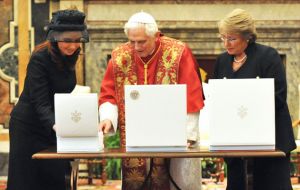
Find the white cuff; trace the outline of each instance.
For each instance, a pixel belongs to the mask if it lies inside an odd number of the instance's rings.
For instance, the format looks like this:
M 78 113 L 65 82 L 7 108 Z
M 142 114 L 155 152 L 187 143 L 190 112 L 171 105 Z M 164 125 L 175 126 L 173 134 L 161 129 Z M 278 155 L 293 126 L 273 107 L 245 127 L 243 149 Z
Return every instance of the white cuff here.
M 114 131 L 115 133 L 117 129 L 118 119 L 118 109 L 117 105 L 111 104 L 110 102 L 106 102 L 102 104 L 101 104 L 99 108 L 99 112 L 100 122 L 106 119 L 109 119 L 112 123 Z
M 187 130 L 187 139 L 189 140 L 198 141 L 199 135 L 199 112 L 194 112 L 196 113 L 188 113 L 187 116 L 187 120 L 186 124 Z

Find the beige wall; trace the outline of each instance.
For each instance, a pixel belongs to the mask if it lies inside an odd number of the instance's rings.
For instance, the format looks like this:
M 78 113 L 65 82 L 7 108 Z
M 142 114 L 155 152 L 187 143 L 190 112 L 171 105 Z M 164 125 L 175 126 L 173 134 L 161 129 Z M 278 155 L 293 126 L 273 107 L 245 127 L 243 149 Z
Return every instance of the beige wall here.
M 300 4 L 153 4 L 87 4 L 87 19 L 90 21 L 120 21 L 128 19 L 132 14 L 139 11 L 143 11 L 148 12 L 154 16 L 157 21 L 214 21 L 219 20 L 229 12 L 236 8 L 240 8 L 244 9 L 248 11 L 252 14 L 255 19 L 260 20 L 300 20 L 300 16 L 299 12 L 300 8 Z
M 123 32 L 123 26 L 125 21 L 135 12 L 143 10 L 152 14 L 157 19 L 160 29 L 167 35 L 181 40 L 189 44 L 193 51 L 193 53 L 201 56 L 206 55 L 211 55 L 216 56 L 224 50 L 219 40 L 216 26 L 216 22 L 234 8 L 242 8 L 248 10 L 254 17 L 257 21 L 257 26 L 259 34 L 259 42 L 275 47 L 282 55 L 286 56 L 286 66 L 288 85 L 288 101 L 291 113 L 295 120 L 300 114 L 298 108 L 298 91 L 297 87 L 300 82 L 300 16 L 299 12 L 300 8 L 300 0 L 201 0 L 197 1 L 185 0 L 178 1 L 174 0 L 165 0 L 163 1 L 153 0 L 150 5 L 150 0 L 141 1 L 135 0 L 69 0 L 62 0 L 58 1 L 50 0 L 50 11 L 67 8 L 75 4 L 79 9 L 85 11 L 87 15 L 87 21 L 91 39 L 90 43 L 85 44 L 84 61 L 79 64 L 81 73 L 78 73 L 81 83 L 91 86 L 93 91 L 98 92 L 106 67 L 107 57 L 110 53 L 117 45 L 126 41 L 126 37 Z M 11 9 L 13 0 L 2 0 L 0 3 L 0 10 L 7 13 L 8 17 L 3 17 L 0 31 L 1 36 L 0 41 L 0 46 L 9 40 L 7 21 L 3 19 L 8 19 L 12 17 Z
M 286 56 L 286 66 L 288 85 L 288 101 L 291 113 L 295 120 L 298 116 L 298 91 L 297 87 L 300 82 L 300 16 L 299 12 L 300 8 L 300 2 L 291 4 L 285 3 L 264 3 L 260 4 L 256 2 L 251 4 L 243 3 L 238 4 L 228 3 L 218 4 L 218 0 L 213 3 L 183 4 L 169 4 L 165 1 L 153 5 L 148 3 L 133 3 L 132 0 L 130 4 L 120 3 L 113 4 L 108 1 L 87 1 L 84 6 L 87 16 L 88 25 L 91 36 L 91 42 L 87 44 L 85 49 L 86 61 L 86 70 L 85 77 L 87 85 L 91 86 L 93 91 L 98 92 L 106 67 L 106 60 L 112 49 L 122 42 L 126 41 L 126 37 L 123 33 L 123 26 L 125 21 L 134 13 L 141 10 L 151 13 L 156 19 L 161 30 L 167 35 L 181 40 L 189 44 L 192 49 L 194 54 L 202 56 L 205 55 L 211 55 L 216 56 L 224 51 L 221 43 L 219 39 L 216 25 L 217 21 L 235 8 L 242 8 L 249 11 L 257 21 L 257 26 L 259 34 L 259 42 L 275 47 L 282 55 Z

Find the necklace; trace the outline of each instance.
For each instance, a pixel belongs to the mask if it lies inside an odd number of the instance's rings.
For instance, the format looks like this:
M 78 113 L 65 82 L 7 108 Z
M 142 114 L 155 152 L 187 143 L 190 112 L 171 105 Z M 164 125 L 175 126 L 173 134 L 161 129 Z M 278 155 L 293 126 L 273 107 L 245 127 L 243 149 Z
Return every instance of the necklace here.
M 139 57 L 140 59 L 144 64 L 144 83 L 145 85 L 148 84 L 148 79 L 147 81 L 148 73 L 148 64 L 152 61 L 159 51 L 160 47 L 160 43 L 159 46 L 157 49 L 157 52 L 156 50 L 155 52 L 156 48 L 155 46 L 154 48 L 150 54 L 149 53 L 149 57 L 151 55 L 150 61 L 149 59 L 146 63 Z
M 234 62 L 237 63 L 242 63 L 246 60 L 247 56 L 246 53 L 244 57 L 243 57 L 239 60 L 236 59 L 236 57 L 234 57 Z

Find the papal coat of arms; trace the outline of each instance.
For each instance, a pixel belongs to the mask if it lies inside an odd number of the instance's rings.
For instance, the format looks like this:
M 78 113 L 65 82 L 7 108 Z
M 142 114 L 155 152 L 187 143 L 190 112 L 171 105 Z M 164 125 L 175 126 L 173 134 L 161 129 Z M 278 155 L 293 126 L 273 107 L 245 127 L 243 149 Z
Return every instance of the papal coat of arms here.
M 75 122 L 76 123 L 78 123 L 81 119 L 81 113 L 76 110 L 74 111 L 76 112 L 71 112 L 71 120 Z
M 139 95 L 139 91 L 135 90 L 133 90 L 130 92 L 130 96 L 133 100 L 137 100 L 138 99 L 140 94 Z
M 242 119 L 246 117 L 248 113 L 248 109 L 242 105 L 243 106 L 241 106 L 237 108 L 237 112 L 238 116 Z

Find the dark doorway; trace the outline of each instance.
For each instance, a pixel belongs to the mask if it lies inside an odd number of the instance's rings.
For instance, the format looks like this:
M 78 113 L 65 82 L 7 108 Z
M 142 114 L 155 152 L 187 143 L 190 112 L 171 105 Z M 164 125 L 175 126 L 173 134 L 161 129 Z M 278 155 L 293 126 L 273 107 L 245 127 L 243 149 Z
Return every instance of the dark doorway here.
M 217 55 L 199 55 L 195 57 L 198 63 L 202 80 L 203 82 L 207 83 L 209 78 L 210 80 L 213 76 L 214 69 Z

